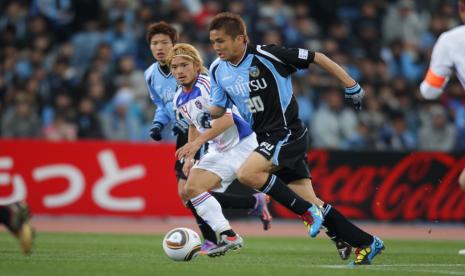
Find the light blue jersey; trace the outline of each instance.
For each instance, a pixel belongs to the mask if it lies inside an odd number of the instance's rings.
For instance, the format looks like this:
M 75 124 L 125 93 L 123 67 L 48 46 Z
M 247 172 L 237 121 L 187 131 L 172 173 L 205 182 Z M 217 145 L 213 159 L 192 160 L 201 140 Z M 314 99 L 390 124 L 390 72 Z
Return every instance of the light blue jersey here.
M 154 62 L 144 73 L 145 80 L 149 91 L 150 97 L 153 102 L 157 107 L 154 117 L 153 121 L 157 121 L 161 123 L 165 126 L 171 122 L 173 125 L 176 121 L 176 109 L 173 103 L 173 99 L 176 91 L 177 85 L 176 79 L 174 77 L 168 70 L 163 71 L 163 69 L 158 62 Z

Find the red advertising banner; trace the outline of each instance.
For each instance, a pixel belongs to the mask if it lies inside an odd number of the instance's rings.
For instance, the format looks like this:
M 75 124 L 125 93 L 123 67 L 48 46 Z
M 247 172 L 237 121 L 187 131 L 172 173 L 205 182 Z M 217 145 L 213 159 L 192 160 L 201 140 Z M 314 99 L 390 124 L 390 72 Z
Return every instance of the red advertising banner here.
M 26 199 L 35 214 L 58 215 L 152 216 L 185 216 L 190 214 L 178 198 L 176 180 L 173 168 L 174 160 L 174 144 L 143 144 L 100 142 L 51 142 L 28 140 L 0 140 L 0 205 L 17 200 Z
M 62 142 L 50 142 L 35 140 L 0 140 L 0 205 L 25 198 L 36 215 L 75 215 L 144 217 L 149 216 L 189 216 L 190 212 L 183 206 L 178 196 L 174 168 L 174 145 L 149 143 L 118 143 L 98 141 Z M 411 221 L 465 221 L 465 192 L 460 190 L 457 182 L 458 176 L 465 165 L 465 154 L 415 152 L 410 153 L 348 152 L 316 150 L 309 152 L 308 161 L 312 173 L 314 186 L 318 196 L 352 219 Z M 273 202 L 271 210 L 274 216 L 296 218 L 288 210 Z M 230 192 L 251 193 L 235 183 Z
M 465 166 L 465 154 L 456 153 L 414 152 L 410 153 L 350 152 L 343 152 L 316 150 L 309 152 L 308 161 L 312 174 L 315 191 L 320 198 L 336 207 L 345 215 L 354 219 L 410 221 L 418 220 L 425 221 L 465 221 L 465 192 L 460 189 L 458 183 L 458 176 Z M 275 213 L 283 217 L 296 217 L 280 205 L 274 204 L 273 209 Z

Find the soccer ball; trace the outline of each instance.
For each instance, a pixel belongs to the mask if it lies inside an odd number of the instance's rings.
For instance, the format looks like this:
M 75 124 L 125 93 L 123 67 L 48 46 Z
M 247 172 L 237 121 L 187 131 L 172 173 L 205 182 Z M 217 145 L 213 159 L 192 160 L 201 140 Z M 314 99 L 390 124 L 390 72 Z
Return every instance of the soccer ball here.
M 175 261 L 189 261 L 195 258 L 199 253 L 201 246 L 201 240 L 198 234 L 194 231 L 188 228 L 176 228 L 169 231 L 165 236 L 163 240 L 163 248 L 165 252 L 169 258 Z

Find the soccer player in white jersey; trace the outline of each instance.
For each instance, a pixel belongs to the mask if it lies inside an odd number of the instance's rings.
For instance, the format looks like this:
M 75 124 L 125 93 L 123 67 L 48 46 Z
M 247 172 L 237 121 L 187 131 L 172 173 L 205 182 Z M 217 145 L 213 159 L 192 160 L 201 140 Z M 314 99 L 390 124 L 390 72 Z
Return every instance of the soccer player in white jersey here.
M 190 123 L 189 128 L 188 143 L 176 151 L 177 155 L 185 157 L 183 171 L 188 177 L 184 190 L 184 197 L 189 200 L 195 208 L 199 216 L 203 218 L 219 236 L 218 247 L 208 251 L 209 256 L 223 255 L 226 251 L 240 248 L 243 244 L 242 238 L 234 232 L 222 212 L 221 204 L 208 192 L 213 189 L 217 192 L 223 192 L 236 178 L 236 172 L 248 155 L 258 146 L 255 135 L 250 126 L 240 116 L 238 112 L 230 109 L 226 115 L 212 122 L 212 128 L 208 129 L 201 127 L 199 119 L 201 114 L 209 109 L 210 81 L 203 66 L 203 62 L 198 51 L 192 45 L 180 43 L 174 46 L 170 52 L 167 59 L 170 69 L 179 84 L 173 101 L 177 109 Z M 205 142 L 209 143 L 208 152 L 194 165 L 194 154 Z M 186 151 L 193 153 L 185 156 Z
M 166 58 L 169 52 L 177 42 L 178 34 L 175 28 L 166 22 L 152 23 L 147 29 L 146 37 L 155 61 L 151 66 L 147 68 L 144 74 L 150 97 L 157 108 L 155 112 L 152 128 L 150 130 L 150 135 L 154 140 L 159 141 L 162 139 L 161 131 L 170 124 L 174 127 L 172 129 L 176 136 L 176 150 L 187 142 L 187 134 L 188 124 L 186 120 L 182 118 L 177 118 L 176 113 L 176 109 L 173 103 L 173 99 L 177 85 L 176 80 L 170 71 L 166 63 Z M 213 193 L 224 209 L 249 209 L 249 214 L 258 216 L 262 222 L 264 230 L 270 228 L 271 218 L 267 206 L 267 196 L 261 193 L 256 193 L 250 196 L 219 193 Z M 216 235 L 204 221 L 197 215 L 193 206 L 187 204 L 196 219 L 205 241 L 200 252 L 205 252 L 210 248 L 215 246 L 216 241 Z M 187 179 L 182 170 L 182 164 L 179 160 L 175 162 L 175 170 L 178 183 L 178 192 L 180 196 Z M 168 185 L 165 183 L 159 183 L 162 185 Z
M 441 34 L 436 43 L 433 49 L 430 65 L 427 73 L 420 87 L 421 94 L 427 99 L 436 99 L 441 95 L 446 84 L 449 78 L 455 70 L 456 75 L 465 90 L 465 25 L 461 25 Z M 459 14 L 461 19 L 465 24 L 465 0 L 459 0 L 458 2 Z
M 429 99 L 437 99 L 443 92 L 444 88 L 453 72 L 455 72 L 465 91 L 465 25 L 461 25 L 441 34 L 436 43 L 433 49 L 429 68 L 425 77 L 420 86 L 420 91 L 424 98 Z M 465 23 L 465 0 L 458 0 L 458 7 L 459 15 L 463 23 Z M 465 190 L 465 168 L 459 178 L 460 187 Z M 461 249 L 458 254 L 465 255 L 465 249 Z

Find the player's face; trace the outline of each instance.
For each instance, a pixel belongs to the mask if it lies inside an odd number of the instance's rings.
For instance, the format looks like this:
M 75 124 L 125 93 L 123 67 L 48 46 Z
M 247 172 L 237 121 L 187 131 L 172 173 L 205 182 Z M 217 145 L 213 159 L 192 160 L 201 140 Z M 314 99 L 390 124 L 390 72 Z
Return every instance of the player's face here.
M 156 60 L 162 63 L 164 63 L 167 56 L 169 52 L 172 48 L 173 44 L 169 36 L 165 34 L 157 34 L 153 36 L 152 37 L 150 43 L 150 47 L 152 54 Z
M 215 29 L 210 32 L 210 41 L 213 48 L 217 54 L 220 59 L 232 62 L 233 63 L 237 63 L 241 58 L 245 49 L 245 40 L 244 36 L 240 35 L 234 38 L 226 33 L 223 29 Z
M 186 57 L 178 56 L 173 58 L 171 62 L 170 69 L 173 75 L 180 84 L 185 88 L 190 89 L 195 81 L 197 77 L 199 71 L 199 67 L 190 59 Z

